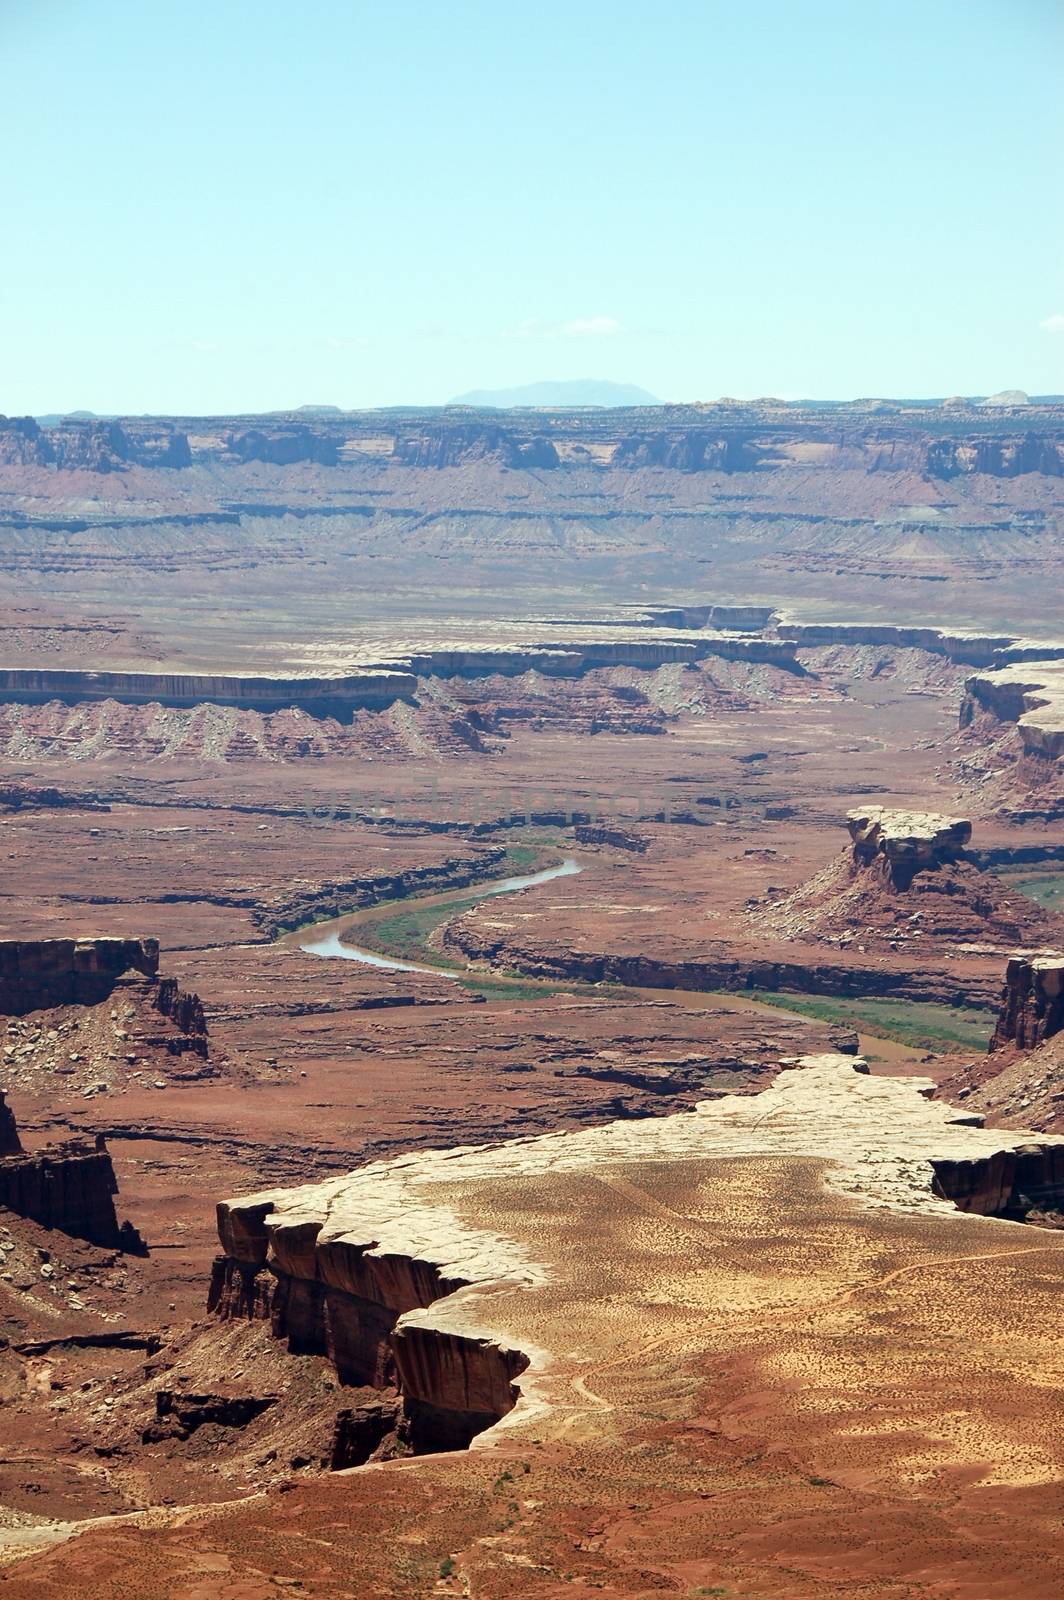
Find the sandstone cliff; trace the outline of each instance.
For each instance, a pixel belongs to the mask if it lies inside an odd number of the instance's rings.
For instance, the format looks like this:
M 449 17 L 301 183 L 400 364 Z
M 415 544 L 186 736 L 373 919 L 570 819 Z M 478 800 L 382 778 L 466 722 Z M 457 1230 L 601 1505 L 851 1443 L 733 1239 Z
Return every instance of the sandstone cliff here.
M 1008 962 L 997 1025 L 990 1046 L 992 1051 L 1006 1049 L 1033 1050 L 1064 1029 L 1064 956 L 1017 956 Z
M 461 1447 L 511 1409 L 515 1399 L 514 1379 L 528 1362 L 522 1353 L 492 1340 L 455 1334 L 438 1337 L 419 1325 L 406 1326 L 412 1312 L 457 1293 L 478 1278 L 489 1242 L 464 1229 L 446 1239 L 446 1256 L 433 1245 L 433 1219 L 406 1187 L 400 1160 L 398 1174 L 381 1167 L 366 1169 L 366 1186 L 350 1180 L 306 1188 L 306 1209 L 291 1211 L 285 1191 L 219 1205 L 218 1223 L 224 1254 L 215 1265 L 208 1306 L 222 1318 L 270 1316 L 273 1332 L 295 1352 L 327 1355 L 343 1384 L 397 1388 L 402 1397 L 412 1445 L 416 1452 Z M 370 1202 L 389 1194 L 395 1209 L 391 1221 L 372 1204 L 363 1212 L 362 1195 Z M 336 1193 L 337 1207 L 319 1211 L 319 1195 Z M 419 1237 L 419 1216 L 429 1228 L 413 1251 L 408 1240 Z
M 142 1254 L 144 1243 L 129 1223 L 119 1224 L 113 1198 L 119 1192 L 111 1159 L 101 1135 L 94 1140 L 75 1139 L 31 1152 L 23 1151 L 14 1118 L 0 1093 L 0 1207 L 49 1229 L 54 1229 L 101 1246 Z
M 121 1030 L 116 1022 L 102 1023 L 110 1060 L 114 1060 L 119 1043 L 129 1059 L 151 1060 L 159 1050 L 174 1059 L 173 1076 L 210 1076 L 207 1022 L 200 997 L 182 990 L 175 978 L 158 976 L 159 946 L 155 939 L 88 938 L 44 940 L 0 940 L 0 1018 L 11 1018 L 3 1053 L 6 1066 L 39 1079 L 57 1070 L 70 1074 L 69 1059 L 81 1064 L 77 1071 L 98 1071 L 105 1065 L 86 1044 L 71 1058 L 64 1056 L 67 1047 L 93 1031 L 86 1022 L 75 1041 L 70 1032 L 79 1025 L 68 1013 L 53 1020 L 58 1024 L 20 1023 L 16 1019 L 67 1008 L 100 1008 L 122 996 L 125 1008 Z M 193 1069 L 177 1064 L 185 1055 L 196 1058 Z
M 157 939 L 90 938 L 43 940 L 0 940 L 0 1014 L 19 1016 L 33 1011 L 71 1004 L 94 1005 L 109 997 L 119 979 L 132 971 L 153 980 L 158 972 L 159 948 Z
M 979 868 L 966 854 L 973 827 L 965 818 L 868 807 L 847 813 L 851 849 L 793 891 L 767 898 L 748 913 L 753 926 L 789 940 L 811 940 L 847 949 L 854 946 L 896 961 L 908 959 L 915 998 L 926 966 L 941 972 L 943 959 L 964 949 L 985 955 L 996 949 L 1001 955 L 1021 944 L 1039 944 L 1064 932 L 1064 920 L 1010 889 L 1004 879 Z M 953 984 L 954 995 L 963 989 L 969 1003 L 988 1004 L 992 992 L 989 977 L 976 987 L 958 975 Z
M 972 675 L 966 681 L 960 719 L 962 728 L 969 725 L 980 712 L 988 713 L 998 721 L 1016 724 L 1026 754 L 1052 761 L 1064 759 L 1064 664 L 1055 658 L 1008 665 L 995 671 Z
M 812 464 L 824 468 L 848 467 L 871 474 L 901 470 L 941 482 L 972 476 L 1009 479 L 1036 473 L 1053 479 L 1064 474 L 1064 427 L 1057 406 L 1031 406 L 994 413 L 933 407 L 798 407 L 758 402 L 618 409 L 609 412 L 521 410 L 478 413 L 461 408 L 338 414 L 307 419 L 294 414 L 240 418 L 68 420 L 43 428 L 31 418 L 0 418 L 0 463 L 117 473 L 138 465 L 184 469 L 205 459 L 286 466 L 306 462 L 334 468 L 361 459 L 413 468 L 448 469 L 491 459 L 509 470 L 555 471 L 592 464 L 622 469 L 735 474 Z
M 551 1404 L 551 1371 L 564 1351 L 538 1348 L 531 1330 L 544 1322 L 523 1312 L 540 1296 L 578 1298 L 584 1289 L 551 1248 L 534 1257 L 526 1196 L 586 1175 L 630 1189 L 641 1163 L 660 1175 L 668 1164 L 783 1156 L 818 1158 L 826 1186 L 860 1205 L 944 1216 L 960 1211 L 1017 1219 L 1049 1215 L 1064 1197 L 1064 1141 L 982 1129 L 977 1119 L 927 1098 L 930 1080 L 871 1077 L 861 1060 L 822 1055 L 791 1063 L 760 1096 L 729 1096 L 699 1105 L 693 1113 L 618 1122 L 586 1131 L 405 1156 L 299 1188 L 273 1190 L 219 1204 L 219 1235 L 224 1253 L 215 1268 L 211 1307 L 225 1318 L 272 1315 L 274 1333 L 296 1353 L 327 1353 L 345 1382 L 398 1387 L 416 1450 L 460 1447 L 512 1410 L 520 1378 L 526 1411 Z M 491 1191 L 528 1242 L 478 1227 L 477 1196 Z M 572 1252 L 581 1280 L 588 1274 L 586 1240 Z
M 972 827 L 970 821 L 927 813 L 892 811 L 877 806 L 847 813 L 847 825 L 853 844 L 852 854 L 855 867 L 877 869 L 891 886 L 902 891 L 907 890 L 918 872 L 935 870 L 945 864 L 957 861 L 971 838 Z

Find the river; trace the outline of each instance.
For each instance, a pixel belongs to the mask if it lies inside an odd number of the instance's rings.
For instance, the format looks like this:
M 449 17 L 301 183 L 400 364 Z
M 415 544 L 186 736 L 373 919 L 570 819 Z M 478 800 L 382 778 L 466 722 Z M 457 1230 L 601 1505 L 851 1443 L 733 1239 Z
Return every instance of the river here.
M 490 974 L 473 967 L 460 968 L 405 961 L 349 941 L 347 936 L 359 926 L 370 926 L 385 916 L 393 916 L 406 905 L 428 908 L 519 892 L 559 878 L 580 873 L 584 869 L 576 859 L 568 856 L 562 862 L 536 872 L 365 907 L 327 922 L 310 924 L 283 937 L 283 942 L 320 958 L 346 960 L 389 971 L 427 975 L 456 982 L 474 973 L 490 978 Z M 765 1020 L 791 1015 L 807 1020 L 801 1013 L 765 1004 L 741 994 L 732 992 L 638 987 L 625 992 L 657 1000 L 665 998 L 684 1005 L 742 1011 Z M 888 1074 L 926 1072 L 920 1061 L 925 1052 L 897 1041 L 857 1032 L 861 1053 L 875 1059 L 876 1070 Z M 523 984 L 541 986 L 545 991 L 556 992 L 562 981 L 515 974 Z

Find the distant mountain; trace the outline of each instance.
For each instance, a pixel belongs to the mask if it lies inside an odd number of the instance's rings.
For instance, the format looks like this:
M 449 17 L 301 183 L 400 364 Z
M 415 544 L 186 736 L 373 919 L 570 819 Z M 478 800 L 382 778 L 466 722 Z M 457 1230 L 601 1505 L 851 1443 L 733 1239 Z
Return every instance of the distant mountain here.
M 545 381 L 501 390 L 472 390 L 457 397 L 450 403 L 474 407 L 506 409 L 524 407 L 566 408 L 587 406 L 604 408 L 655 405 L 662 403 L 654 396 L 637 385 L 587 379 L 563 381 Z
M 76 410 L 71 412 L 40 415 L 35 418 L 39 425 L 47 427 L 55 426 L 64 421 L 78 421 L 101 420 L 96 413 L 86 410 Z

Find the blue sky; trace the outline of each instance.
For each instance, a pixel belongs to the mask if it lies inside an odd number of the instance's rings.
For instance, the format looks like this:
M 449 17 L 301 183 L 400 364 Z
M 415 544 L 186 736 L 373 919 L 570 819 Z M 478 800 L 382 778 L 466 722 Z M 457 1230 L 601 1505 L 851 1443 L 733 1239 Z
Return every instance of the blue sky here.
M 323 403 L 351 406 L 442 402 L 467 389 L 587 376 L 639 383 L 665 399 L 1064 390 L 1064 5 L 1056 0 L 761 0 L 761 4 L 630 0 L 306 0 L 0 0 L 0 126 L 5 148 L 4 247 L 0 264 L 0 411 L 218 412 Z

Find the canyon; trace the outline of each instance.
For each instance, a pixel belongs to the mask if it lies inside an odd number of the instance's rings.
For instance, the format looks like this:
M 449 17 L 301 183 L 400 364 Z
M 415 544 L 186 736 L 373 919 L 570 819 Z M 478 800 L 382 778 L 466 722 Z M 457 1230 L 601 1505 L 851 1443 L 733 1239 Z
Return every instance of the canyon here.
M 0 1580 L 12 1596 L 265 1594 L 279 1578 L 312 1595 L 721 1594 L 1054 1600 L 1062 1585 L 1055 1337 L 1064 1215 L 1064 745 L 1061 741 L 1064 408 L 1053 403 L 763 402 L 589 411 L 431 411 L 0 422 L 0 1401 Z

